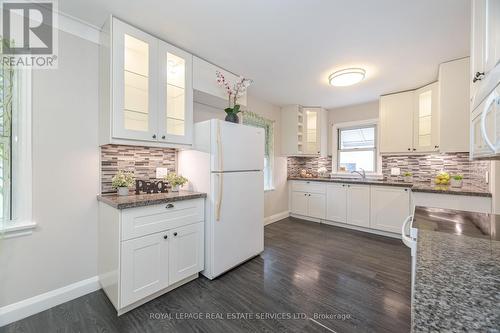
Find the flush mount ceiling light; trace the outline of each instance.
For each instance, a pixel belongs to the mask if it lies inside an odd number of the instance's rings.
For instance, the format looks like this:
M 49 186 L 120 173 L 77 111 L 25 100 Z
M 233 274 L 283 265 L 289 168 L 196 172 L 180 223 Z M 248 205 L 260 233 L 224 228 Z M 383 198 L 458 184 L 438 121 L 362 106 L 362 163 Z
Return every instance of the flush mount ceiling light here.
M 348 86 L 353 85 L 362 81 L 365 77 L 366 71 L 361 68 L 350 68 L 341 70 L 335 72 L 329 76 L 329 81 L 330 85 L 340 87 Z

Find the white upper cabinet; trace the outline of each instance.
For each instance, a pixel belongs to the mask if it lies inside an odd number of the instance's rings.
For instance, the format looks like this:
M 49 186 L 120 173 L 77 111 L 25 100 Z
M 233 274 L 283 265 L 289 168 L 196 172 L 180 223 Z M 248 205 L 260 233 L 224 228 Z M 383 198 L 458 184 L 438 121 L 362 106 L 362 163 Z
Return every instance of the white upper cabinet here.
M 380 111 L 379 115 L 380 119 L 380 149 L 381 153 L 400 153 L 413 151 L 413 135 L 414 99 L 414 95 L 413 91 L 405 92 L 381 96 L 380 101 Z
M 413 151 L 418 152 L 427 152 L 438 151 L 439 147 L 439 97 L 438 84 L 437 82 L 419 89 L 414 92 L 414 100 L 415 106 L 414 111 L 413 132 L 414 136 L 413 141 Z
M 192 55 L 168 44 L 115 18 L 111 18 L 104 26 L 101 33 L 100 80 L 100 145 L 112 143 L 166 147 L 186 146 L 192 144 L 193 108 L 192 75 Z
M 158 43 L 157 39 L 118 20 L 114 20 L 112 46 L 113 50 L 112 69 L 113 75 L 112 79 L 113 89 L 113 137 L 124 139 L 154 141 L 157 130 L 157 88 L 158 84 L 157 59 L 157 53 Z
M 284 106 L 281 110 L 281 126 L 282 154 L 289 156 L 298 156 L 302 155 L 317 156 L 327 156 L 328 132 L 328 118 L 326 110 L 318 107 L 303 107 L 299 105 Z
M 472 109 L 475 109 L 492 89 L 500 76 L 500 69 L 497 65 L 500 59 L 500 1 L 496 0 L 472 0 L 472 23 L 471 46 L 471 87 Z
M 234 84 L 240 80 L 239 76 L 218 67 L 198 57 L 194 56 L 193 59 L 193 87 L 195 91 L 194 101 L 222 109 L 228 106 L 228 97 L 225 90 L 216 82 L 216 72 L 218 71 L 222 73 L 230 84 Z M 246 93 L 238 99 L 238 104 L 245 106 L 247 105 L 247 96 Z
M 379 117 L 380 121 L 380 152 L 384 154 L 393 153 L 408 153 L 431 152 L 439 150 L 439 89 L 438 81 L 417 90 L 409 91 L 381 96 Z
M 172 142 L 184 144 L 192 144 L 193 104 L 192 71 L 192 56 L 188 53 L 164 42 L 160 40 L 158 49 L 159 53 L 160 74 L 159 109 L 159 140 L 167 142 Z
M 470 107 L 469 103 L 470 97 L 470 60 L 469 57 L 441 64 L 439 68 L 439 120 L 440 124 L 439 135 L 439 151 L 444 153 L 461 152 L 469 152 L 469 137 L 468 133 L 470 120 Z

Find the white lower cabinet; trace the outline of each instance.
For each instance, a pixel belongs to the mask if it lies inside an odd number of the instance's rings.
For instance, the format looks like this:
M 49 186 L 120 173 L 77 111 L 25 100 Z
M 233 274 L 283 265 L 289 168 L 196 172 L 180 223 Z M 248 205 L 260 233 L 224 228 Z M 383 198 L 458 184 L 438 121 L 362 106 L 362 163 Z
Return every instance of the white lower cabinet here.
M 329 184 L 327 187 L 327 208 L 326 219 L 329 220 L 344 223 L 346 223 L 347 219 L 347 196 L 346 194 L 347 190 L 347 186 L 344 184 Z
M 311 193 L 309 194 L 308 195 L 308 215 L 312 217 L 317 218 L 324 219 L 325 215 L 326 199 L 324 194 Z
M 308 198 L 307 193 L 301 192 L 292 192 L 291 197 L 291 210 L 293 214 L 304 215 L 304 216 L 308 214 Z
M 395 233 L 400 233 L 403 222 L 410 214 L 410 190 L 407 188 L 378 186 L 371 186 L 371 212 L 370 227 L 374 229 Z
M 121 306 L 127 306 L 169 286 L 169 241 L 167 233 L 157 233 L 122 242 L 121 249 L 122 256 L 121 271 L 121 297 Z
M 204 227 L 203 223 L 198 223 L 175 229 L 170 232 L 170 236 L 169 267 L 169 284 L 174 284 L 190 276 L 199 272 L 199 268 L 203 266 L 204 243 L 203 236 Z
M 349 184 L 347 187 L 347 223 L 350 224 L 368 228 L 370 225 L 370 186 L 366 185 L 353 185 Z
M 166 292 L 194 279 L 204 268 L 204 200 L 203 198 L 120 210 L 99 201 L 98 265 L 99 279 L 104 291 L 120 315 Z
M 369 227 L 370 209 L 370 185 L 338 184 L 331 184 L 327 186 L 327 220 L 365 227 Z
M 333 183 L 326 183 L 310 181 L 293 181 L 290 188 L 291 207 L 290 208 L 291 214 L 322 220 L 326 223 L 333 222 L 351 225 L 355 228 L 360 227 L 368 231 L 389 233 L 395 236 L 400 234 L 402 223 L 410 215 L 410 189 L 404 187 L 386 186 L 363 184 Z

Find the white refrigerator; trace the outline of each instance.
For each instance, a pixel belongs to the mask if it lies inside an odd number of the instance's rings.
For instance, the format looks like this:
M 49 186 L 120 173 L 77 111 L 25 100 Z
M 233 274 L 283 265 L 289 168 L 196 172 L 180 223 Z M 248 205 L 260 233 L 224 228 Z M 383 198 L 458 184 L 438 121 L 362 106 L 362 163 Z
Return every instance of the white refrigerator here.
M 194 139 L 193 149 L 180 151 L 178 155 L 178 172 L 189 179 L 188 190 L 207 193 L 205 212 L 205 268 L 202 274 L 211 280 L 264 251 L 264 182 L 263 178 L 265 133 L 263 129 L 213 119 L 194 124 Z

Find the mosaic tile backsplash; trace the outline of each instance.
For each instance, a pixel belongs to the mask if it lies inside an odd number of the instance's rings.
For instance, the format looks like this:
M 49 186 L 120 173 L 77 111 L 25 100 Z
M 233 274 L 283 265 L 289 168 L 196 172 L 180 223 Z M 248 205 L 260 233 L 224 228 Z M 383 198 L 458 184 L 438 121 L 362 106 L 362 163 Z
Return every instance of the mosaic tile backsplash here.
M 175 149 L 165 148 L 156 148 L 116 145 L 106 145 L 101 147 L 101 191 L 103 194 L 116 192 L 111 185 L 111 180 L 118 170 L 130 171 L 134 173 L 137 179 L 146 180 L 155 179 L 157 167 L 166 167 L 170 171 L 176 171 L 176 163 L 177 153 Z
M 455 153 L 451 154 L 408 155 L 382 156 L 382 172 L 385 179 L 392 181 L 403 181 L 402 176 L 390 176 L 391 168 L 396 167 L 401 168 L 401 174 L 408 172 L 412 172 L 414 182 L 431 182 L 435 175 L 441 171 L 445 171 L 453 175 L 460 174 L 464 176 L 464 184 L 472 185 L 484 189 L 488 189 L 488 185 L 485 180 L 485 175 L 490 169 L 490 161 L 469 161 L 469 153 Z M 324 166 L 331 172 L 331 167 L 332 161 L 331 157 L 322 158 L 320 157 L 288 157 L 288 177 L 295 177 L 299 175 L 301 169 L 306 169 L 316 175 L 318 168 Z

